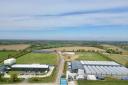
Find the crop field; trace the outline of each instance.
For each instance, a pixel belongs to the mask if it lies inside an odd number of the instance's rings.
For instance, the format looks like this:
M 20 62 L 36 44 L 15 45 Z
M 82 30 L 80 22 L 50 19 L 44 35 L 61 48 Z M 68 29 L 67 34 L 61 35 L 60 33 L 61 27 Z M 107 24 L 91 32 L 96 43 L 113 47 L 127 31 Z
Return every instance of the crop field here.
M 13 45 L 0 45 L 0 50 L 18 50 L 16 51 L 21 50 L 22 50 L 29 47 L 31 45 L 25 44 L 17 44 Z
M 75 46 L 77 47 L 64 47 L 56 48 L 52 48 L 53 50 L 66 51 L 75 51 L 79 50 L 92 51 L 106 51 L 104 50 L 99 48 L 93 47 L 79 47 Z
M 123 51 L 125 50 L 121 48 L 113 45 L 102 44 L 104 45 L 100 45 L 102 46 L 106 49 L 110 49 L 117 50 L 117 49 L 121 51 Z
M 117 62 L 123 65 L 125 65 L 128 61 L 128 55 L 124 55 L 116 54 L 110 54 L 112 55 L 108 55 L 108 57 Z
M 80 56 L 79 57 L 77 60 L 84 60 L 97 61 L 104 61 L 109 60 L 107 57 L 98 53 L 90 52 L 80 52 L 76 54 Z
M 11 58 L 11 55 L 13 55 L 17 53 L 14 51 L 0 51 L 0 62 L 1 62 L 6 59 L 8 58 L 9 55 Z
M 27 54 L 18 58 L 17 61 L 18 64 L 33 64 L 31 63 L 36 64 L 55 64 L 53 65 L 57 64 L 57 58 L 58 58 L 56 54 L 50 54 L 36 53 L 31 53 Z
M 117 80 L 103 81 L 89 81 L 83 80 L 79 80 L 78 83 L 78 85 L 127 85 L 128 83 L 128 81 Z

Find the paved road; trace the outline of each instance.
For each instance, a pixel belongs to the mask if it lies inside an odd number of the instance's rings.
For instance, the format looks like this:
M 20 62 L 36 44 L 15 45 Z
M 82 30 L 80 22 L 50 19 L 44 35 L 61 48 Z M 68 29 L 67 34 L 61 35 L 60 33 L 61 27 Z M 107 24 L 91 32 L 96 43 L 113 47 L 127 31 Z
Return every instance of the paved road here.
M 56 84 L 59 85 L 60 85 L 60 78 L 63 73 L 64 66 L 64 62 L 65 62 L 61 53 L 57 54 L 60 56 L 58 68 L 57 70 L 58 70 L 56 81 Z

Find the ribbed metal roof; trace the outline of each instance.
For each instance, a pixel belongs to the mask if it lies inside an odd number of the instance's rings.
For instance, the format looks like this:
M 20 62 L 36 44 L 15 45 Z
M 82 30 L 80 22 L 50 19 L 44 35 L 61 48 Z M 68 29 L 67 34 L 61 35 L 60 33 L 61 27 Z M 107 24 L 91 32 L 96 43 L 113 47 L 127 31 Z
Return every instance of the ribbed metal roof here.
M 83 69 L 83 65 L 78 61 L 72 61 L 71 64 L 71 68 L 74 69 Z
M 10 66 L 13 68 L 48 68 L 49 66 L 50 65 L 42 64 L 17 64 Z

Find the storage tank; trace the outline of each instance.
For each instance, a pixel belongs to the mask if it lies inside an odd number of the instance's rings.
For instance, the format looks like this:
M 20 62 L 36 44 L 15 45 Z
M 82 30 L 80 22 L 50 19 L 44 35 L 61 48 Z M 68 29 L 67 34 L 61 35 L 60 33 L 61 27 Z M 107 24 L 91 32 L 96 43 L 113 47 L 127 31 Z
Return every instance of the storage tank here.
M 12 65 L 16 63 L 16 59 L 14 58 L 9 58 L 11 59 L 4 60 L 4 65 L 10 65 L 8 66 Z

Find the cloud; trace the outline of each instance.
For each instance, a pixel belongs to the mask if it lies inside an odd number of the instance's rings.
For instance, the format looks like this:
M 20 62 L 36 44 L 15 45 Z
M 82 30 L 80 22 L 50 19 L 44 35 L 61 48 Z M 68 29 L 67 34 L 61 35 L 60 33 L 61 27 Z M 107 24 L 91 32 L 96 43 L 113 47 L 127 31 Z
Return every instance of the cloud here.
M 8 29 L 14 30 L 19 29 L 17 30 L 28 29 L 34 30 L 41 29 L 47 30 L 52 29 L 56 29 L 64 27 L 77 27 L 85 25 L 94 25 L 98 26 L 103 25 L 128 25 L 128 0 L 10 0 L 3 0 L 1 1 L 0 2 L 0 30 L 10 30 Z

